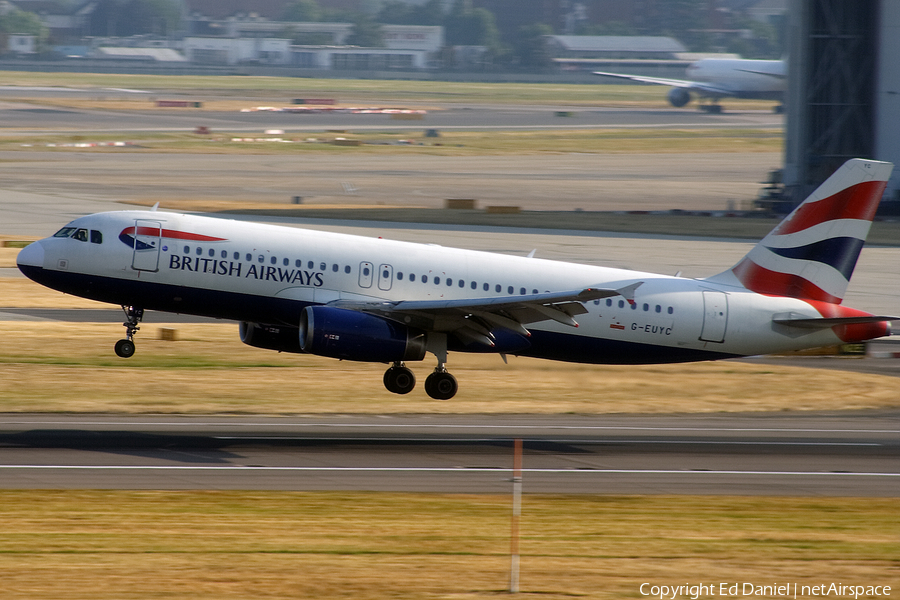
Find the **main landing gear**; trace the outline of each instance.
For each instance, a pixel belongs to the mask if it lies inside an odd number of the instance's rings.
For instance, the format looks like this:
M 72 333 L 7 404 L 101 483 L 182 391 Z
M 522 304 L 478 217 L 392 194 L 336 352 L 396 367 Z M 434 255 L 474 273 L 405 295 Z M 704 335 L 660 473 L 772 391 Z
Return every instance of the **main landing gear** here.
M 406 394 L 412 391 L 416 384 L 416 380 L 412 371 L 404 365 L 404 362 L 396 362 L 385 372 L 383 380 L 386 389 L 397 394 Z
M 456 378 L 448 372 L 442 363 L 426 378 L 425 385 L 426 393 L 431 397 L 438 400 L 447 400 L 453 397 L 456 393 L 458 389 L 458 384 Z
M 427 394 L 437 400 L 447 400 L 453 397 L 458 391 L 458 384 L 456 378 L 446 370 L 447 359 L 446 334 L 433 334 L 428 341 L 428 350 L 437 356 L 438 363 L 434 371 L 426 378 L 424 386 Z M 406 394 L 412 391 L 416 382 L 414 374 L 403 362 L 397 361 L 385 372 L 383 380 L 387 390 L 399 394 Z
M 424 386 L 427 394 L 431 397 L 438 400 L 447 400 L 453 397 L 458 390 L 458 384 L 456 378 L 446 370 L 446 366 L 442 363 L 426 378 Z M 416 380 L 413 372 L 401 362 L 395 362 L 384 374 L 383 381 L 386 389 L 392 393 L 405 394 L 409 393 L 415 388 Z
M 126 316 L 126 320 L 123 324 L 126 328 L 126 338 L 118 341 L 115 345 L 115 351 L 116 355 L 122 358 L 129 358 L 134 355 L 136 349 L 133 339 L 135 332 L 140 329 L 139 324 L 143 317 L 144 309 L 123 305 L 122 308 Z

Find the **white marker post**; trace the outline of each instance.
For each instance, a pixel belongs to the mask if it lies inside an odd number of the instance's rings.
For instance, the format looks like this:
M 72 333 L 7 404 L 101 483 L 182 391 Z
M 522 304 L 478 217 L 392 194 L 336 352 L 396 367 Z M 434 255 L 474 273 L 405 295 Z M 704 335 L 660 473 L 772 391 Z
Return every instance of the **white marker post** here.
M 511 533 L 511 561 L 510 582 L 509 593 L 519 593 L 519 565 L 520 561 L 519 550 L 519 522 L 521 514 L 522 470 L 522 457 L 523 447 L 521 438 L 516 438 L 514 445 L 513 494 L 512 528 Z

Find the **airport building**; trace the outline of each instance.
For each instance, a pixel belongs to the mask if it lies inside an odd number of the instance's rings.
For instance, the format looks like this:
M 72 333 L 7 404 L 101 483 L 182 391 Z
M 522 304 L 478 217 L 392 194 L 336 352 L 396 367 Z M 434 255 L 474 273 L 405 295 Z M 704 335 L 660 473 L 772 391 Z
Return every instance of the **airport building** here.
M 790 37 L 784 182 L 789 196 L 795 203 L 803 198 L 848 158 L 861 157 L 890 161 L 900 166 L 900 73 L 894 57 L 900 55 L 900 0 L 794 0 L 789 15 Z M 900 215 L 900 168 L 896 168 L 888 185 L 881 211 Z

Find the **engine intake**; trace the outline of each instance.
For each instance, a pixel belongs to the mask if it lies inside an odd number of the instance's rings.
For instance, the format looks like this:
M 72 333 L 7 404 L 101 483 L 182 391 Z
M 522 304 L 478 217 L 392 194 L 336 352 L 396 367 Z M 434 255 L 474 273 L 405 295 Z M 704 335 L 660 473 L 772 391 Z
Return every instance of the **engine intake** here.
M 671 105 L 675 107 L 684 107 L 691 99 L 690 93 L 685 88 L 673 88 L 667 93 L 667 98 Z
M 412 329 L 403 324 L 376 316 L 356 311 L 325 306 L 310 306 L 305 308 L 301 314 L 298 340 L 303 351 L 314 354 L 339 359 L 367 362 L 418 361 L 424 359 L 426 337 L 424 332 Z
M 300 345 L 297 328 L 287 327 L 270 327 L 248 322 L 241 322 L 239 326 L 239 333 L 241 341 L 246 344 L 254 347 L 282 352 L 302 353 L 303 351 Z

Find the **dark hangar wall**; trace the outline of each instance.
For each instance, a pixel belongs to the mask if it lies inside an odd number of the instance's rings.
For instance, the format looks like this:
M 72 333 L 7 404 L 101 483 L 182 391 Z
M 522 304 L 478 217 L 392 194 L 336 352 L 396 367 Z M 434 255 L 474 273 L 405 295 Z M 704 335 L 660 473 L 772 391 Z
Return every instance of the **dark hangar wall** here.
M 900 64 L 893 58 L 900 55 L 900 0 L 792 0 L 789 13 L 789 57 L 784 181 L 795 203 L 800 201 L 847 159 L 858 157 L 892 161 L 898 164 L 885 196 L 886 201 L 895 199 L 900 182 L 900 140 L 898 134 L 900 115 Z

